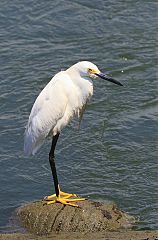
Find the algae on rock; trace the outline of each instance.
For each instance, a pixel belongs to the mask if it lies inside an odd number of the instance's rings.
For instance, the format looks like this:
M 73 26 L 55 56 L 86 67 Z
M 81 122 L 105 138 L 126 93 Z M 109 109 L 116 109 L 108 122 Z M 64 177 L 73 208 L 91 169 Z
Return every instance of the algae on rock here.
M 41 235 L 42 234 L 48 234 L 52 232 L 93 232 L 112 231 L 124 228 L 129 228 L 134 221 L 134 218 L 125 213 L 121 211 L 113 204 L 106 204 L 98 202 L 90 201 L 91 200 L 86 200 L 82 202 L 78 202 L 79 208 L 75 207 L 67 206 L 57 203 L 50 205 L 43 205 L 43 202 L 41 201 L 30 203 L 21 207 L 17 211 L 17 215 L 23 227 L 24 227 L 30 232 Z

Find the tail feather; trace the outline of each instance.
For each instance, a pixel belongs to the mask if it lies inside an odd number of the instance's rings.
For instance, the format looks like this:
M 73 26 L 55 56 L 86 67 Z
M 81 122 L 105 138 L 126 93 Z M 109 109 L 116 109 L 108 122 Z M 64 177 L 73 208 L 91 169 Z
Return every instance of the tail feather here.
M 45 139 L 41 138 L 35 139 L 35 137 L 33 135 L 32 130 L 31 132 L 29 128 L 26 128 L 25 132 L 24 141 L 24 154 L 27 156 L 34 155 L 39 149 L 43 144 Z

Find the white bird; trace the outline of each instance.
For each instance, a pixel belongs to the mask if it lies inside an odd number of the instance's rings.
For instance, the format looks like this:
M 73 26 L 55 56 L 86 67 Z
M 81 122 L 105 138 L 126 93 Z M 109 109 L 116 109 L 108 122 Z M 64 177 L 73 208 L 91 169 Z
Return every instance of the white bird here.
M 69 123 L 73 116 L 77 114 L 81 120 L 87 102 L 93 94 L 93 84 L 92 79 L 99 77 L 119 85 L 123 85 L 121 83 L 102 73 L 100 71 L 97 66 L 90 62 L 86 61 L 82 61 L 75 64 L 69 68 L 65 71 L 61 71 L 54 76 L 41 92 L 37 98 L 32 108 L 29 118 L 27 126 L 25 131 L 24 142 L 24 151 L 26 155 L 34 155 L 37 151 L 42 145 L 47 137 L 50 136 L 52 137 L 52 144 L 51 149 L 49 155 L 49 160 L 51 168 L 54 181 L 55 190 L 55 194 L 46 197 L 45 200 L 47 200 L 46 204 L 51 204 L 57 202 L 73 206 L 79 206 L 71 202 L 82 200 L 86 200 L 83 198 L 74 198 L 75 194 L 72 194 L 61 192 L 59 187 L 54 158 L 54 153 L 57 141 L 60 133 L 63 128 Z

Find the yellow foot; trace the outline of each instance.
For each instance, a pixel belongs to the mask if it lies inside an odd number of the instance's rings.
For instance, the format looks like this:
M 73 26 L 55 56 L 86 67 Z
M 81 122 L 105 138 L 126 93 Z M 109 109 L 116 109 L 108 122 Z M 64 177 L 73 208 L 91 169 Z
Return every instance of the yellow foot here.
M 84 198 L 73 198 L 78 196 L 75 194 L 71 194 L 63 192 L 59 190 L 59 195 L 57 198 L 56 194 L 51 195 L 44 198 L 44 200 L 47 202 L 44 204 L 48 205 L 58 202 L 63 204 L 66 205 L 72 206 L 74 207 L 78 207 L 78 205 L 73 203 L 73 202 L 87 200 Z
M 58 202 L 58 203 L 62 203 L 62 204 L 71 206 L 76 207 L 78 207 L 78 205 L 71 202 L 82 201 L 86 199 L 84 198 L 73 198 L 69 199 L 59 196 L 54 199 L 56 200 L 50 200 L 49 202 L 49 200 L 45 203 L 48 205 Z
M 77 195 L 76 194 L 72 194 L 64 192 L 63 192 L 59 190 L 59 195 L 60 197 L 64 197 L 66 199 L 73 197 L 77 197 Z M 52 195 L 46 196 L 44 199 L 44 200 L 49 201 L 50 200 L 54 200 L 56 198 L 56 194 L 54 194 Z

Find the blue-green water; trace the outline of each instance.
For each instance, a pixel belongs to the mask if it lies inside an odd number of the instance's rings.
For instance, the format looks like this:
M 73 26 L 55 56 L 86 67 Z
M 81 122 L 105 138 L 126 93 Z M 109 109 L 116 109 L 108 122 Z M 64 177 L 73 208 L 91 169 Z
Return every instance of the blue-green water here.
M 157 15 L 158 7 L 156 1 L 118 1 L 114 0 L 84 1 L 80 0 L 70 1 L 36 1 L 1 0 L 0 5 L 0 142 L 0 231 L 8 231 L 12 230 L 10 218 L 17 207 L 26 202 L 40 199 L 54 191 L 48 159 L 48 154 L 51 142 L 47 141 L 38 154 L 33 157 L 25 157 L 23 153 L 23 133 L 33 103 L 39 93 L 55 73 L 70 66 L 80 60 L 89 60 L 97 64 L 102 71 L 106 71 L 123 83 L 125 87 L 121 87 L 99 80 L 94 80 L 94 96 L 88 106 L 80 131 L 77 130 L 77 124 L 74 120 L 62 133 L 57 146 L 56 158 L 57 168 L 61 186 L 63 190 L 76 193 L 83 196 L 102 201 L 114 201 L 123 210 L 140 219 L 137 229 L 158 229 L 158 99 L 157 48 L 157 25 L 158 19 Z

